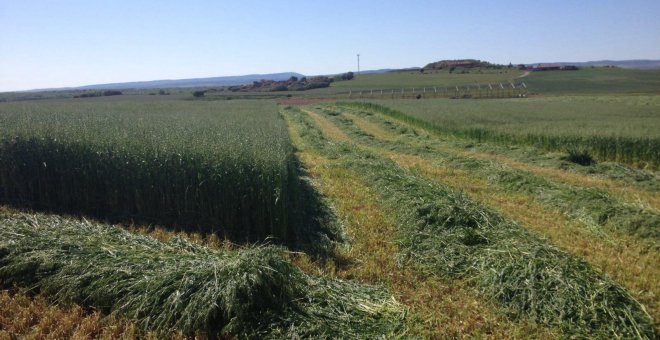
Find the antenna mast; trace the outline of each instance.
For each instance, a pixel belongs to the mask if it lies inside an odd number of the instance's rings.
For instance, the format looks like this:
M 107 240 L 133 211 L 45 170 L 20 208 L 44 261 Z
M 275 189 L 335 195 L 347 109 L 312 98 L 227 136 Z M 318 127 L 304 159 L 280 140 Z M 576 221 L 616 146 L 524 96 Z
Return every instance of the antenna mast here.
M 360 75 L 360 54 L 357 54 L 357 74 Z

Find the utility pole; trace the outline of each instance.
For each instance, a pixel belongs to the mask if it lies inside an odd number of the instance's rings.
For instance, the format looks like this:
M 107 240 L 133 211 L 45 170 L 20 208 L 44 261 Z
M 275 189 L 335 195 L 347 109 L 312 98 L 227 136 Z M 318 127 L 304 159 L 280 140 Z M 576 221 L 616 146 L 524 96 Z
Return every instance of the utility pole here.
M 360 75 L 360 54 L 357 54 L 357 74 Z

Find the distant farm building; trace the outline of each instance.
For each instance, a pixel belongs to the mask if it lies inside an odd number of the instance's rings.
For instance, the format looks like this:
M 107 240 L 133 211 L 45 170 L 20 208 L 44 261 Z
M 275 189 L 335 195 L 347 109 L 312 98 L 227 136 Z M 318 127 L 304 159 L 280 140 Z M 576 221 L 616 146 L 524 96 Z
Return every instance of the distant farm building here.
M 559 64 L 539 64 L 531 68 L 532 71 L 550 71 L 567 70 L 565 71 L 574 70 L 578 70 L 578 67 L 574 65 L 563 65 L 563 66 Z
M 548 71 L 561 70 L 561 65 L 557 64 L 539 64 L 531 70 L 536 71 Z

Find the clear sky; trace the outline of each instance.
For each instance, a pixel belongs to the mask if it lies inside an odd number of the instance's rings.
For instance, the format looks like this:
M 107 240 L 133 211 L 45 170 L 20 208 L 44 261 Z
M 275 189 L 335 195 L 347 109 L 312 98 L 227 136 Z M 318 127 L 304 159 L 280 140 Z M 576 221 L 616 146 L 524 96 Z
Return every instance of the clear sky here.
M 345 72 L 356 69 L 356 54 L 361 53 L 361 69 L 394 68 L 416 66 L 443 59 L 473 58 L 500 63 L 520 63 L 614 59 L 660 59 L 660 0 L 492 1 L 388 1 L 330 0 L 287 1 L 281 0 L 263 1 L 235 0 L 139 1 L 0 0 L 0 91 L 5 91 L 130 81 L 172 79 L 294 71 L 309 75 Z

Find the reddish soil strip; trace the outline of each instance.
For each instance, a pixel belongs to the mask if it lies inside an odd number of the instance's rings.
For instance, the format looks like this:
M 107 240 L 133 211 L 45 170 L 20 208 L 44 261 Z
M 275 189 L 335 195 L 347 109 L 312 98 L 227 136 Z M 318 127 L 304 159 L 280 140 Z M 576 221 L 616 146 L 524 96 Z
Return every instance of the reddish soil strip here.
M 278 106 L 279 105 L 287 105 L 294 106 L 305 105 L 309 105 L 326 102 L 334 102 L 338 99 L 326 98 L 291 98 L 289 99 L 281 99 L 277 101 Z

